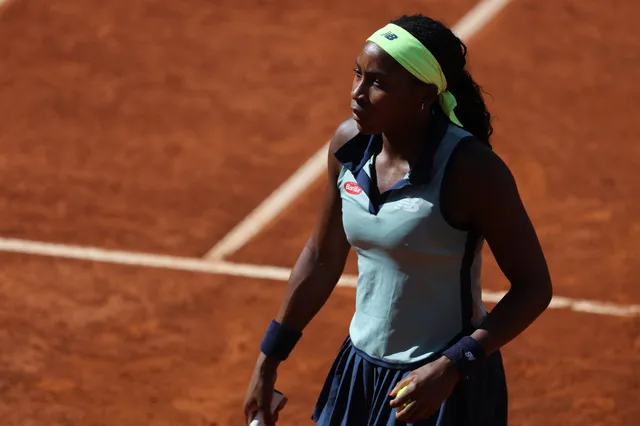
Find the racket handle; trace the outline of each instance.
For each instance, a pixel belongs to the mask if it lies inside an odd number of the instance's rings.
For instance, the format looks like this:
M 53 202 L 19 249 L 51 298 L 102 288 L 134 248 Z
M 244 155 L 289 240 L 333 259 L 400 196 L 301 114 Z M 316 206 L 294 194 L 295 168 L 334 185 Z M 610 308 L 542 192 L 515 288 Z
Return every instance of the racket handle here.
M 275 390 L 272 397 L 271 410 L 272 414 L 274 413 L 283 407 L 283 403 L 287 401 L 285 397 L 280 391 Z M 264 423 L 263 416 L 262 412 L 257 412 L 250 424 L 250 426 L 265 426 Z

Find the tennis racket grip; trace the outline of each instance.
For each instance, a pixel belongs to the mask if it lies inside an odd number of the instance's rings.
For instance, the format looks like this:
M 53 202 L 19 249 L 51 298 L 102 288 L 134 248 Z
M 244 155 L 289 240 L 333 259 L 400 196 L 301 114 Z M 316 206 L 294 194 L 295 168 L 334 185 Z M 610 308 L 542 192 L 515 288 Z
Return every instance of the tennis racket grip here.
M 280 392 L 275 389 L 272 397 L 271 408 L 272 415 L 273 414 L 282 409 L 286 403 L 287 398 Z M 250 424 L 250 426 L 264 426 L 263 416 L 262 412 L 257 412 Z

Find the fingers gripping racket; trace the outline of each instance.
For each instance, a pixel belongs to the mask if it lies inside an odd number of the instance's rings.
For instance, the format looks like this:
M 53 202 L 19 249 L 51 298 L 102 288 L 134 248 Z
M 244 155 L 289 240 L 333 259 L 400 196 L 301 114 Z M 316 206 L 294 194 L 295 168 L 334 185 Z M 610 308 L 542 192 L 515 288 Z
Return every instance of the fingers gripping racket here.
M 279 411 L 283 409 L 288 399 L 280 392 L 275 389 L 272 397 L 271 408 L 272 415 Z M 250 424 L 250 426 L 264 426 L 264 422 L 262 412 L 258 411 L 256 414 Z

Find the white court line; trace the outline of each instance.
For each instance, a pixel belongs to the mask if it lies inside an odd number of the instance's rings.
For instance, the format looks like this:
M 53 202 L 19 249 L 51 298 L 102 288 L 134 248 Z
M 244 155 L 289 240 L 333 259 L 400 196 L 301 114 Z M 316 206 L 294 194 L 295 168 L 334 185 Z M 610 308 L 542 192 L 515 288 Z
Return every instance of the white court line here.
M 203 258 L 212 261 L 220 260 L 238 250 L 256 235 L 261 232 L 263 228 L 279 215 L 308 185 L 318 179 L 322 173 L 326 169 L 328 144 L 315 154 L 305 163 L 299 169 L 235 227 L 220 240 Z
M 451 29 L 460 39 L 467 39 L 471 36 L 476 33 L 487 23 L 491 20 L 506 7 L 506 5 L 513 0 L 483 0 L 477 4 Z
M 203 273 L 217 274 L 260 279 L 266 279 L 286 282 L 289 278 L 291 270 L 287 268 L 258 265 L 233 263 L 224 261 L 206 261 L 201 259 L 130 252 L 78 246 L 4 238 L 0 238 L 0 251 L 43 256 L 126 265 Z M 579 312 L 612 316 L 629 317 L 640 316 L 640 305 L 622 305 L 606 302 L 575 299 L 559 296 L 555 296 L 549 307 L 553 309 L 566 309 Z M 504 292 L 483 291 L 483 298 L 485 302 L 496 303 L 504 296 Z M 343 275 L 337 286 L 355 288 L 357 277 L 352 275 Z
M 310 184 L 318 179 L 326 169 L 328 149 L 329 144 L 327 143 L 267 198 L 217 243 L 210 251 L 205 254 L 204 259 L 212 261 L 220 260 L 240 249 L 293 202 Z M 457 23 L 452 27 L 452 31 L 459 37 L 467 40 L 480 30 L 483 26 L 499 13 L 511 0 L 483 0 L 475 6 Z

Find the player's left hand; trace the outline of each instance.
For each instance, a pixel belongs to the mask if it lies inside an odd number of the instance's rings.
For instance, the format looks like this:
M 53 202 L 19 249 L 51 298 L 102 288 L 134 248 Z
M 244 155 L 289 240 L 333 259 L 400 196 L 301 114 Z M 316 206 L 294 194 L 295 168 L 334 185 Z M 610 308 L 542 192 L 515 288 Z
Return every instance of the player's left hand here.
M 395 398 L 390 402 L 391 408 L 398 408 L 395 419 L 409 423 L 414 423 L 428 418 L 438 410 L 444 400 L 449 396 L 460 379 L 460 375 L 449 359 L 444 356 L 411 372 L 395 386 L 390 395 Z M 406 386 L 401 395 L 396 397 L 399 390 Z

